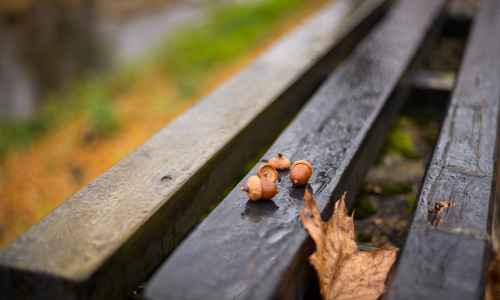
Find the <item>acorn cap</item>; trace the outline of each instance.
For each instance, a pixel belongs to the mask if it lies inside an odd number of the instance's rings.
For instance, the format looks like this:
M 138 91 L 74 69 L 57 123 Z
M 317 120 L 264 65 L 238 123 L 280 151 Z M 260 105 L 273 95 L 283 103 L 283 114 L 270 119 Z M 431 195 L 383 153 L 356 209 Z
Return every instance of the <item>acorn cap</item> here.
M 279 174 L 275 168 L 273 167 L 268 163 L 263 163 L 265 164 L 260 164 L 257 171 L 257 175 L 262 179 L 264 179 L 268 180 L 272 182 L 276 182 L 279 178 Z
M 282 153 L 278 153 L 276 157 L 271 158 L 268 162 L 271 166 L 278 170 L 284 170 L 289 169 L 291 164 L 289 159 L 284 155 Z
M 291 168 L 292 168 L 297 165 L 304 164 L 308 166 L 311 170 L 312 173 L 313 168 L 311 163 L 309 161 L 305 160 L 297 160 L 299 161 L 295 161 L 292 165 Z

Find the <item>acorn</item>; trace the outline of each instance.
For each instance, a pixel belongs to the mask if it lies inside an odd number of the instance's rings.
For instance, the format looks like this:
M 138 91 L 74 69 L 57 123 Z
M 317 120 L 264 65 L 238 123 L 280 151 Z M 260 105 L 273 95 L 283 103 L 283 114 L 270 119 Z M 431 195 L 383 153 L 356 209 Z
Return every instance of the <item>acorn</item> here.
M 306 185 L 309 180 L 310 177 L 312 176 L 313 170 L 312 166 L 310 162 L 305 160 L 301 160 L 297 161 L 292 164 L 289 176 L 294 186 L 301 186 Z
M 269 159 L 268 164 L 270 165 L 277 170 L 286 170 L 290 168 L 291 163 L 289 159 L 284 155 L 282 153 L 278 153 L 277 156 L 273 157 L 274 158 Z
M 262 199 L 272 199 L 278 192 L 277 186 L 275 182 L 271 182 L 271 181 L 265 179 L 261 179 L 262 193 Z
M 248 195 L 249 199 L 253 201 L 259 200 L 262 196 L 262 188 L 261 179 L 257 176 L 250 176 L 248 179 L 245 187 L 242 187 L 242 191 L 245 191 Z
M 265 164 L 260 164 L 257 170 L 257 174 L 261 179 L 265 179 L 270 181 L 274 183 L 278 180 L 279 176 L 279 174 L 275 168 L 268 163 L 263 163 Z
M 248 178 L 246 186 L 242 187 L 242 191 L 245 191 L 248 195 L 248 196 L 251 201 L 256 201 L 262 199 L 266 200 L 270 199 L 276 195 L 278 191 L 275 183 L 266 179 L 263 179 L 255 175 Z

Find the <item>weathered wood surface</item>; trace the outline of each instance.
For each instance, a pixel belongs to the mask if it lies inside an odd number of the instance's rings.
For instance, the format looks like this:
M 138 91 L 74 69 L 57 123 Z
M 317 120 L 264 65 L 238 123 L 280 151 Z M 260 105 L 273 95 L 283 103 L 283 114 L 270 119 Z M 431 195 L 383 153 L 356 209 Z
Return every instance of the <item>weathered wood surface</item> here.
M 500 31 L 500 2 L 495 0 L 483 0 L 466 51 L 464 60 L 444 124 L 422 187 L 411 228 L 402 254 L 400 258 L 386 299 L 481 299 L 484 289 L 484 276 L 490 249 L 490 226 L 493 201 L 496 189 L 495 182 L 498 152 L 498 137 L 500 94 L 500 39 L 496 38 Z M 449 201 L 453 205 L 438 215 L 430 212 L 439 201 Z
M 346 190 L 352 198 L 362 181 L 365 172 L 382 145 L 384 136 L 402 103 L 402 98 L 394 96 L 399 92 L 398 84 L 430 31 L 437 28 L 432 24 L 440 15 L 445 1 L 429 0 L 404 0 L 398 2 L 385 19 L 356 49 L 353 53 L 333 74 L 263 157 L 267 158 L 281 151 L 293 160 L 306 159 L 311 161 L 315 170 L 310 182 L 323 217 L 331 215 L 331 202 Z M 306 285 L 304 278 L 310 269 L 305 259 L 311 252 L 311 243 L 298 218 L 298 214 L 303 207 L 303 189 L 293 188 L 285 173 L 279 185 L 280 192 L 271 202 L 251 203 L 237 186 L 176 250 L 154 276 L 146 288 L 146 297 L 151 300 L 162 299 L 299 299 L 303 298 Z
M 359 1 L 341 0 L 328 5 L 306 23 L 264 54 L 245 70 L 158 133 L 136 151 L 65 202 L 41 222 L 0 253 L 0 285 L 2 296 L 11 299 L 118 299 L 124 297 L 150 274 L 153 270 L 214 204 L 220 201 L 219 195 L 241 174 L 242 165 L 256 157 L 263 147 L 270 145 L 286 124 L 310 96 L 341 56 L 360 38 L 359 34 L 369 29 L 386 1 L 382 0 Z

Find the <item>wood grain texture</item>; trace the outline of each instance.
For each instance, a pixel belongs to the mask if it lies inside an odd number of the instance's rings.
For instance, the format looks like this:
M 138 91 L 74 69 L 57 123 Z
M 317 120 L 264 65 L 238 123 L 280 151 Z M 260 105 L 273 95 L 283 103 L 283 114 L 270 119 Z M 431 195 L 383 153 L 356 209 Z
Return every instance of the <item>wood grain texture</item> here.
M 498 137 L 500 94 L 500 40 L 496 37 L 500 31 L 500 2 L 495 0 L 483 0 L 467 46 L 464 60 L 443 127 L 422 187 L 409 235 L 389 289 L 386 299 L 479 299 L 483 294 L 485 268 L 490 251 L 490 234 L 492 207 L 492 202 L 495 196 L 495 184 L 498 150 Z M 430 224 L 430 211 L 441 201 L 449 201 L 453 206 L 442 211 L 437 222 Z
M 147 278 L 153 270 L 220 199 L 219 195 L 241 174 L 241 166 L 255 158 L 261 149 L 271 143 L 314 91 L 330 70 L 372 24 L 386 0 L 357 1 L 341 0 L 325 7 L 310 20 L 262 55 L 255 62 L 157 134 L 130 155 L 65 202 L 41 222 L 0 253 L 0 286 L 7 299 L 118 299 L 126 297 L 130 291 Z
M 331 199 L 335 199 L 346 190 L 351 198 L 361 183 L 367 169 L 382 145 L 384 136 L 402 104 L 402 97 L 396 97 L 398 85 L 429 32 L 436 28 L 434 23 L 440 15 L 445 1 L 427 0 L 422 1 L 404 0 L 399 2 L 341 66 L 331 76 L 269 150 L 263 158 L 268 158 L 280 151 L 293 160 L 304 159 L 311 161 L 314 167 L 314 174 L 310 181 L 320 211 L 325 218 L 331 214 Z M 305 258 L 311 253 L 311 243 L 297 216 L 303 207 L 303 189 L 294 188 L 283 172 L 283 178 L 279 184 L 279 192 L 272 201 L 256 203 L 248 201 L 246 195 L 236 187 L 177 249 L 155 275 L 146 288 L 146 297 L 151 300 L 162 299 L 303 299 L 306 286 L 304 278 L 310 268 Z

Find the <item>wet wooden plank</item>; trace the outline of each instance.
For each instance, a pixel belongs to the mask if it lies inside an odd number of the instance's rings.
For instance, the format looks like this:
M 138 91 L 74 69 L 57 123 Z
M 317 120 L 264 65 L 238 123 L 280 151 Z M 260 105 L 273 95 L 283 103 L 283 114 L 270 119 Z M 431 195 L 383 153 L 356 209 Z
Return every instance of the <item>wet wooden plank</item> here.
M 266 52 L 247 68 L 161 131 L 130 155 L 53 211 L 49 216 L 0 253 L 0 286 L 4 297 L 20 299 L 117 299 L 126 297 L 130 291 L 147 278 L 153 270 L 202 217 L 220 200 L 219 196 L 242 174 L 241 165 L 254 159 L 263 148 L 269 146 L 330 71 L 372 25 L 380 14 L 386 1 L 382 0 L 358 1 L 338 0 L 324 8 L 307 22 Z
M 407 239 L 405 248 L 400 259 L 402 263 L 398 265 L 395 281 L 388 287 L 388 291 L 384 299 L 482 299 L 482 291 L 484 287 L 485 262 L 484 257 L 489 253 L 490 243 L 486 240 L 467 235 L 460 235 L 428 228 L 415 228 Z
M 493 0 L 483 0 L 468 43 L 464 60 L 445 121 L 421 190 L 418 203 L 408 238 L 394 274 L 386 299 L 479 299 L 483 295 L 485 269 L 490 250 L 490 234 L 492 207 L 496 187 L 495 182 L 498 152 L 498 136 L 500 97 L 500 39 L 494 38 L 500 31 L 500 2 Z M 437 204 L 450 202 L 452 207 L 444 208 L 437 215 L 434 211 Z
M 332 201 L 345 191 L 354 196 L 368 167 L 375 157 L 383 142 L 384 133 L 388 130 L 402 103 L 402 97 L 397 97 L 402 90 L 398 85 L 429 32 L 437 28 L 433 22 L 438 20 L 445 1 L 427 0 L 422 1 L 402 0 L 394 7 L 383 22 L 358 46 L 353 54 L 336 70 L 264 156 L 268 158 L 278 152 L 283 152 L 293 160 L 306 159 L 313 163 L 315 170 L 310 182 L 322 214 L 326 217 L 330 215 Z M 146 297 L 151 300 L 162 299 L 302 299 L 307 285 L 305 278 L 310 270 L 306 257 L 311 253 L 312 245 L 298 218 L 298 214 L 303 207 L 303 189 L 293 188 L 285 173 L 279 185 L 279 192 L 272 201 L 261 203 L 250 203 L 237 186 L 176 250 L 154 276 L 146 288 Z

